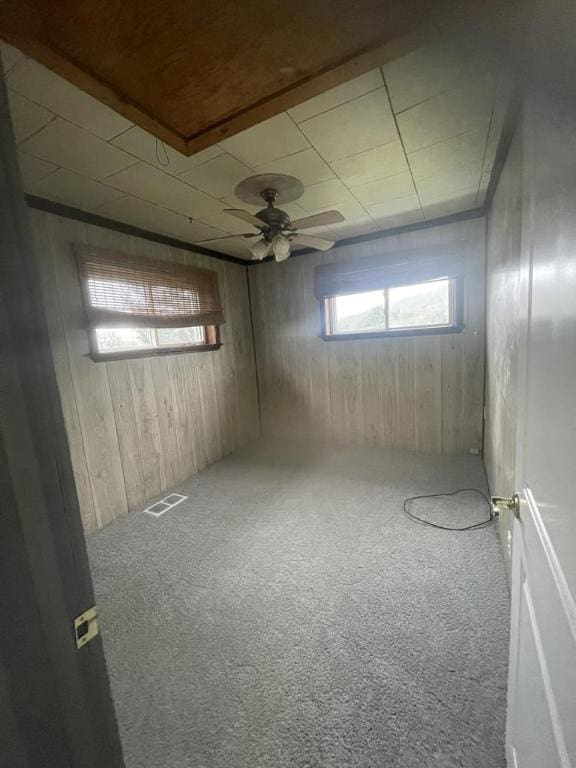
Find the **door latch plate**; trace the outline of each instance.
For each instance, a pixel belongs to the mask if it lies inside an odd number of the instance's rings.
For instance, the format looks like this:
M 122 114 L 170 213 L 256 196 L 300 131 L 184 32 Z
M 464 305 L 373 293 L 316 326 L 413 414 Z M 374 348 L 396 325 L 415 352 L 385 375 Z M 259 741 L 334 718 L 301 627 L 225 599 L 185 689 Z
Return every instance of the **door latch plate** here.
M 94 606 L 75 618 L 74 623 L 74 631 L 76 643 L 76 647 L 80 649 L 100 633 L 97 618 L 97 608 Z

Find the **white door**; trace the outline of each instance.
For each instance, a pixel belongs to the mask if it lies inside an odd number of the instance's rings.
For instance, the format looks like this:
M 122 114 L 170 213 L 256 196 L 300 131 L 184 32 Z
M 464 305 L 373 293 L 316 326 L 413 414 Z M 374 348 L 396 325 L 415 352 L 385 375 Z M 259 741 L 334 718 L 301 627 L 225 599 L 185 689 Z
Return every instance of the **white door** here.
M 520 500 L 519 518 L 514 522 L 512 594 L 512 623 L 507 734 L 507 756 L 509 768 L 576 768 L 576 110 L 574 105 L 533 93 L 526 98 L 522 123 L 524 162 L 524 178 L 521 287 L 522 296 L 516 482 Z

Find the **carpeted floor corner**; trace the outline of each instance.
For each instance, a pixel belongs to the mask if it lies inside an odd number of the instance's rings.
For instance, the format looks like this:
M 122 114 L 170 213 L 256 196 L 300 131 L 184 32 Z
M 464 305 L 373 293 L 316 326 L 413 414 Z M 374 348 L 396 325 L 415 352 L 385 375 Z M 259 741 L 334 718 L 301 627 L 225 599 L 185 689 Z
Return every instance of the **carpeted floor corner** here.
M 484 472 L 479 457 L 434 457 L 373 449 L 287 446 L 261 441 L 215 464 L 177 489 L 190 498 L 158 519 L 136 512 L 90 537 L 89 548 L 108 663 L 127 768 L 503 768 L 509 609 L 507 581 L 495 526 L 462 533 L 435 530 L 409 521 L 401 512 L 404 497 L 474 487 L 485 490 Z M 478 498 L 464 496 L 451 501 L 422 501 L 417 511 L 439 522 L 473 523 L 487 513 Z

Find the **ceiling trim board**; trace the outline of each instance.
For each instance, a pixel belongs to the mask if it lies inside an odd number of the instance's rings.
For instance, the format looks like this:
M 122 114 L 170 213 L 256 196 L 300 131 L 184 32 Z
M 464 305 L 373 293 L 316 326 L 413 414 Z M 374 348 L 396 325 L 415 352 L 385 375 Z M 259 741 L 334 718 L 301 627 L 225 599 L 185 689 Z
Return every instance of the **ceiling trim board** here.
M 379 47 L 361 53 L 325 71 L 313 75 L 265 99 L 250 106 L 218 124 L 187 139 L 185 154 L 190 155 L 254 126 L 280 113 L 288 110 L 389 62 L 409 53 L 418 47 L 421 35 L 414 34 L 392 40 Z
M 87 71 L 62 54 L 36 39 L 25 38 L 0 28 L 0 38 L 12 45 L 132 122 L 183 154 L 188 156 L 214 145 L 331 89 L 413 51 L 424 38 L 424 32 L 418 31 L 392 39 L 377 47 L 362 51 L 347 59 L 322 71 L 317 72 L 233 114 L 208 128 L 190 136 L 185 136 L 164 123 L 125 95 L 119 92 L 95 74 Z
M 486 206 L 479 207 L 437 218 L 380 231 L 365 234 L 337 241 L 334 247 L 352 246 L 367 242 L 394 236 L 450 224 L 485 217 L 488 211 Z M 293 252 L 289 258 L 317 253 L 317 249 L 308 248 Z M 268 256 L 260 261 L 247 261 L 246 266 L 256 266 L 263 263 L 274 261 L 273 256 Z
M 0 38 L 12 45 L 73 85 L 85 92 L 178 151 L 189 156 L 186 139 L 147 112 L 127 97 L 119 93 L 96 75 L 86 71 L 48 46 L 36 40 L 26 39 L 0 30 Z
M 28 207 L 110 230 L 137 237 L 190 252 L 211 257 L 223 261 L 245 266 L 250 262 L 223 252 L 212 250 L 174 238 L 95 214 L 33 195 L 25 194 L 25 199 Z

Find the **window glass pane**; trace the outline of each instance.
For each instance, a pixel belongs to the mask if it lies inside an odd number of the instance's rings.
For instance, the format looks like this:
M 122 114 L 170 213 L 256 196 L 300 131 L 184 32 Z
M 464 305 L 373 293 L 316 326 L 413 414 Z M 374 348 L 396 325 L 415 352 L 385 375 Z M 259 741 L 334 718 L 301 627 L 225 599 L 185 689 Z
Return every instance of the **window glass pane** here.
M 140 328 L 100 328 L 96 330 L 96 337 L 99 351 L 104 352 L 112 351 L 146 349 L 154 346 L 152 333 L 150 329 Z
M 378 330 L 385 329 L 386 325 L 385 308 L 385 293 L 381 290 L 335 297 L 332 299 L 333 319 L 332 333 L 352 333 L 357 331 Z
M 98 351 L 103 352 L 135 351 L 163 347 L 174 347 L 206 344 L 206 336 L 204 326 L 198 327 L 150 329 L 142 328 L 102 328 L 96 329 L 96 336 Z
M 159 346 L 174 346 L 182 344 L 205 344 L 205 330 L 201 325 L 196 327 L 178 328 L 165 328 L 157 330 L 157 338 Z
M 389 328 L 417 327 L 436 325 L 449 325 L 451 321 L 450 316 L 450 280 L 446 279 L 409 286 L 398 287 L 389 289 Z

